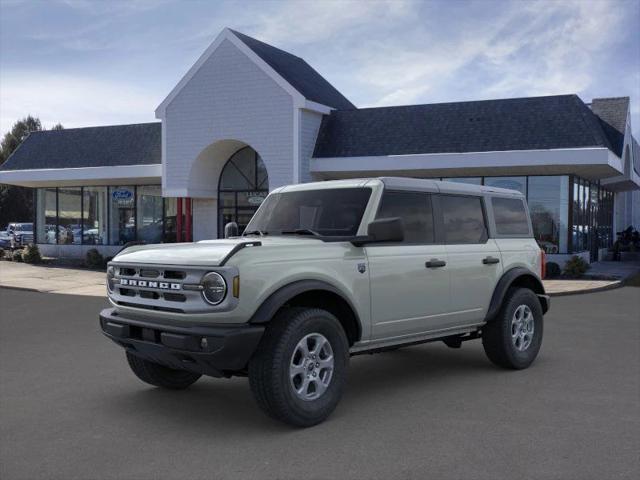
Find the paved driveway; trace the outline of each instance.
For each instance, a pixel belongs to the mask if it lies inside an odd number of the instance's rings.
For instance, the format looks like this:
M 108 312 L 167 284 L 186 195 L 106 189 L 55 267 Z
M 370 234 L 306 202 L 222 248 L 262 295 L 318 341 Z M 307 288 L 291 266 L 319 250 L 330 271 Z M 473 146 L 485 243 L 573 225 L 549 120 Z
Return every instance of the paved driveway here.
M 122 350 L 104 339 L 98 331 L 96 313 L 107 302 L 99 298 L 0 290 L 0 479 L 152 479 L 175 478 L 328 479 L 453 478 L 586 479 L 637 478 L 640 473 L 640 289 L 628 287 L 606 292 L 554 299 L 540 356 L 532 368 L 519 372 L 502 371 L 489 365 L 478 342 L 471 342 L 456 351 L 437 343 L 353 359 L 347 394 L 332 417 L 324 424 L 305 430 L 292 429 L 269 420 L 257 410 L 245 379 L 222 380 L 204 379 L 185 392 L 167 392 L 141 384 L 128 370 Z

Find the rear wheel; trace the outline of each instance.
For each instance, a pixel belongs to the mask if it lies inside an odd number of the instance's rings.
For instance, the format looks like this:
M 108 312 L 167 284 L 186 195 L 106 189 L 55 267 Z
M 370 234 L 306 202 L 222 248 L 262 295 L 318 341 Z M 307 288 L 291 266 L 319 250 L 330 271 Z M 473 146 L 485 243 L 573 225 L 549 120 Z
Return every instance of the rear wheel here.
M 278 313 L 268 326 L 257 350 L 249 364 L 249 378 L 252 391 L 260 407 L 271 417 L 294 426 L 305 427 L 312 426 L 325 420 L 336 407 L 344 390 L 349 357 L 347 337 L 339 321 L 327 311 L 313 308 L 288 308 Z
M 173 369 L 145 360 L 130 353 L 126 352 L 127 361 L 131 369 L 138 378 L 144 382 L 155 386 L 170 389 L 184 389 L 188 387 L 199 379 L 202 375 L 186 371 Z
M 482 330 L 482 342 L 486 354 L 493 363 L 504 368 L 519 369 L 527 368 L 535 359 L 541 346 L 543 331 L 543 315 L 541 306 L 537 296 L 531 290 L 524 288 L 510 288 L 505 297 L 504 303 L 497 317 L 489 322 Z

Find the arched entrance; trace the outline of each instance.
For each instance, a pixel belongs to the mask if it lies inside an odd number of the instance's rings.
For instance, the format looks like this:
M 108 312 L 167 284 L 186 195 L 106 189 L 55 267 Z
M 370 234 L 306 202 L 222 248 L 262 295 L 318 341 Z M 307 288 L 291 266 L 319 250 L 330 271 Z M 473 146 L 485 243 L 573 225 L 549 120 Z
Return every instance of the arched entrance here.
M 269 188 L 267 170 L 262 160 L 255 150 L 247 146 L 235 152 L 229 159 L 225 165 L 220 176 L 218 191 L 218 237 L 222 238 L 224 234 L 224 226 L 229 222 L 237 222 L 241 234 L 249 221 L 268 193 Z

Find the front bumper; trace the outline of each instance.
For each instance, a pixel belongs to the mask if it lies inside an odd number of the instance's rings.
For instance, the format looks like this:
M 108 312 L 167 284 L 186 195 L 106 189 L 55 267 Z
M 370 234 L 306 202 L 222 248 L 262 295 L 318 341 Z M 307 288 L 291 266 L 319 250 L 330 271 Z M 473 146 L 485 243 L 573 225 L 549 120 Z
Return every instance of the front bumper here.
M 175 369 L 187 370 L 192 372 L 216 377 L 229 376 L 234 373 L 244 371 L 264 332 L 264 326 L 244 324 L 240 325 L 198 326 L 168 325 L 126 318 L 116 312 L 114 308 L 108 308 L 100 312 L 100 325 L 103 333 L 109 338 L 132 354 L 153 362 Z

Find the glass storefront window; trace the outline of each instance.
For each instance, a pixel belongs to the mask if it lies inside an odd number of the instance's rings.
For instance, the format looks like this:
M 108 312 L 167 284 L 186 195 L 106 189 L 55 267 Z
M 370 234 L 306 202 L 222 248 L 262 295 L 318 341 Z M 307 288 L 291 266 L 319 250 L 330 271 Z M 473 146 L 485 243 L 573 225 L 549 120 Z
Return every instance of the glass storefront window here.
M 82 195 L 82 191 L 81 187 L 69 187 L 67 188 L 58 188 L 58 244 L 72 245 L 80 245 L 82 242 L 82 218 L 81 213 Z
M 109 218 L 109 239 L 111 245 L 123 245 L 136 239 L 135 222 L 135 186 L 118 186 L 116 187 L 109 187 L 109 191 L 110 213 Z
M 46 244 L 55 244 L 57 241 L 57 192 L 56 188 L 41 188 L 37 190 L 36 221 L 36 228 L 35 237 L 37 243 Z
M 567 237 L 569 202 L 569 176 L 531 176 L 528 180 L 528 203 L 535 237 L 541 247 L 549 254 L 568 253 Z
M 177 225 L 177 198 L 164 198 L 164 222 L 163 243 L 170 243 L 177 241 L 176 229 Z
M 268 193 L 268 177 L 266 167 L 256 151 L 246 146 L 231 156 L 224 167 L 220 177 L 218 203 L 218 236 L 223 237 L 225 225 L 230 222 L 237 222 L 241 234 L 249 221 Z
M 137 239 L 146 243 L 160 243 L 163 239 L 163 200 L 160 186 L 139 186 L 137 189 L 136 225 L 138 230 L 137 235 Z
M 518 177 L 484 177 L 484 185 L 489 186 L 500 188 L 510 189 L 519 191 L 526 196 L 527 192 L 527 177 L 523 176 Z
M 83 187 L 83 232 L 82 243 L 88 245 L 105 245 L 108 243 L 107 226 L 107 187 Z

